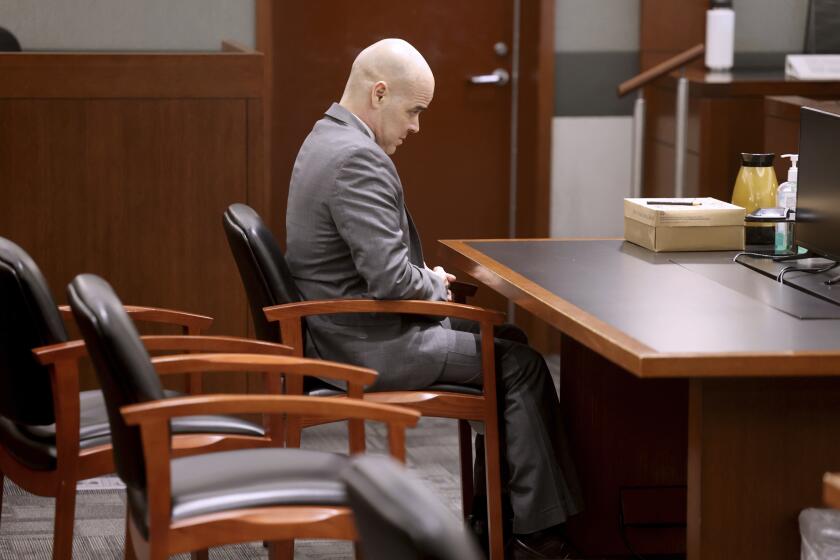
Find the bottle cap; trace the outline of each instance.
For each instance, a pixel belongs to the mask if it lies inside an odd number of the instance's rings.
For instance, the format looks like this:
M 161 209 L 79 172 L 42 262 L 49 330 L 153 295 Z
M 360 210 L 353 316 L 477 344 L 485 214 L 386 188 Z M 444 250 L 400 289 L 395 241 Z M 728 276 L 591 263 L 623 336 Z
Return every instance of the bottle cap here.
M 749 167 L 769 167 L 773 165 L 774 153 L 741 153 L 742 166 Z
M 712 9 L 719 8 L 733 8 L 733 0 L 711 0 L 710 6 Z

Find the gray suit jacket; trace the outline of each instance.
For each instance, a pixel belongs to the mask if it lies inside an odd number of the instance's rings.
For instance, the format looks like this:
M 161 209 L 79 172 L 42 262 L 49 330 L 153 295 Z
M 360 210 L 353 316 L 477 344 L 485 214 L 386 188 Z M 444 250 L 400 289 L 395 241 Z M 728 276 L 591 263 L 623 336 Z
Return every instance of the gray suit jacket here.
M 305 300 L 351 298 L 446 300 L 446 291 L 442 279 L 425 268 L 419 238 L 405 206 L 402 186 L 393 162 L 352 114 L 338 104 L 333 104 L 305 140 L 298 154 L 292 174 L 287 211 L 287 262 Z M 447 353 L 455 341 L 447 320 L 410 315 L 356 314 L 312 317 L 308 321 L 307 355 L 369 367 L 381 373 L 374 389 L 413 389 L 427 386 L 435 381 L 443 368 Z

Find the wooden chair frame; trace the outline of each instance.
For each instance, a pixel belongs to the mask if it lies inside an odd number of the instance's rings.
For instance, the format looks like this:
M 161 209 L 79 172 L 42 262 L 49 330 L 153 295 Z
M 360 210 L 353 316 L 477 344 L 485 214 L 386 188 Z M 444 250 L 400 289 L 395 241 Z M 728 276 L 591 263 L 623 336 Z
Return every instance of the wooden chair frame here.
M 158 560 L 178 553 L 205 549 L 213 546 L 259 540 L 279 542 L 281 546 L 270 549 L 272 559 L 287 551 L 294 538 L 326 538 L 355 540 L 357 536 L 350 508 L 334 506 L 285 506 L 250 508 L 204 515 L 173 522 L 171 518 L 171 495 L 170 462 L 173 454 L 167 426 L 171 417 L 202 414 L 254 413 L 349 419 L 362 422 L 369 420 L 384 422 L 388 425 L 389 452 L 398 460 L 405 461 L 405 428 L 416 425 L 420 416 L 418 412 L 404 408 L 359 400 L 279 395 L 213 395 L 174 398 L 124 407 L 120 409 L 127 424 L 140 426 L 146 464 L 146 479 L 154 482 L 156 492 L 149 492 L 148 539 L 143 537 L 130 513 L 126 534 L 127 554 L 131 549 L 138 558 Z M 376 372 L 368 369 L 302 358 L 237 354 L 193 354 L 180 356 L 166 356 L 152 359 L 160 375 L 196 371 L 257 371 L 281 373 L 302 383 L 302 375 L 321 375 L 366 386 L 376 380 Z M 364 446 L 350 438 L 349 447 L 351 454 L 364 451 Z
M 840 509 L 840 473 L 834 472 L 825 472 L 823 478 L 823 502 L 828 506 L 835 509 Z
M 56 470 L 32 470 L 19 462 L 0 445 L 0 504 L 3 496 L 3 478 L 7 476 L 24 490 L 36 495 L 56 498 L 54 527 L 53 558 L 57 560 L 70 560 L 72 556 L 73 529 L 75 512 L 76 486 L 78 481 L 115 472 L 111 444 L 81 449 L 79 443 L 80 417 L 78 362 L 87 355 L 84 341 L 76 340 L 33 349 L 33 353 L 41 364 L 49 368 L 55 410 Z M 135 321 L 178 326 L 188 335 L 140 337 L 149 351 L 212 351 L 262 353 L 273 355 L 290 355 L 291 349 L 282 345 L 234 337 L 200 336 L 200 332 L 212 325 L 212 318 L 174 310 L 134 306 L 126 306 L 126 311 Z M 211 451 L 278 445 L 274 438 L 277 433 L 268 428 L 266 437 L 220 434 L 189 434 L 176 436 L 174 453 L 179 456 L 200 451 Z M 266 375 L 266 392 L 280 392 L 280 375 Z M 188 390 L 195 392 L 201 389 L 201 373 L 191 373 Z M 69 307 L 63 305 L 60 310 L 65 319 L 71 317 Z
M 459 434 L 461 453 L 462 495 L 464 513 L 470 510 L 472 498 L 472 478 L 471 431 L 468 421 L 481 421 L 485 427 L 485 451 L 489 542 L 491 559 L 502 559 L 504 555 L 504 542 L 502 518 L 500 458 L 493 326 L 503 324 L 505 314 L 495 311 L 458 303 L 411 300 L 327 300 L 290 303 L 265 308 L 264 313 L 269 321 L 279 321 L 282 343 L 292 347 L 298 357 L 303 355 L 303 320 L 306 316 L 343 313 L 394 313 L 454 317 L 479 322 L 482 352 L 483 392 L 482 396 L 429 390 L 372 392 L 364 394 L 364 401 L 401 405 L 415 410 L 426 416 L 459 419 Z M 323 417 L 317 421 L 310 419 L 290 419 L 287 428 L 287 446 L 299 445 L 301 427 L 325 421 Z M 285 394 L 298 395 L 303 393 L 303 378 L 286 379 Z M 364 446 L 364 432 L 350 424 L 350 437 Z

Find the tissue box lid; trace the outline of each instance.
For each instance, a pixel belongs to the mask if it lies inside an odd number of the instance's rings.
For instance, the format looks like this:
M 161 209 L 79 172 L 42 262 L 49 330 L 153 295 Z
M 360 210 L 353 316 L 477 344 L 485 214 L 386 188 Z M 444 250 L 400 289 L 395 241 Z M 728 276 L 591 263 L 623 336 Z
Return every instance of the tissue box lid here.
M 655 227 L 743 226 L 746 211 L 744 208 L 709 197 L 702 198 L 624 198 L 624 217 Z M 648 204 L 648 201 L 698 202 L 698 205 L 664 205 Z

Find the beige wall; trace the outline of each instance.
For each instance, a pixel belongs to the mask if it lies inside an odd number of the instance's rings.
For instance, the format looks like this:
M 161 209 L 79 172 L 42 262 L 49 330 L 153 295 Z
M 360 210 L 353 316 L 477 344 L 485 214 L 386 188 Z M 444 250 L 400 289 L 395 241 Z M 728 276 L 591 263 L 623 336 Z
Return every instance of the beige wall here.
M 254 48 L 255 0 L 0 0 L 0 25 L 14 32 L 25 50 L 161 50 L 216 51 L 222 39 L 232 39 Z

